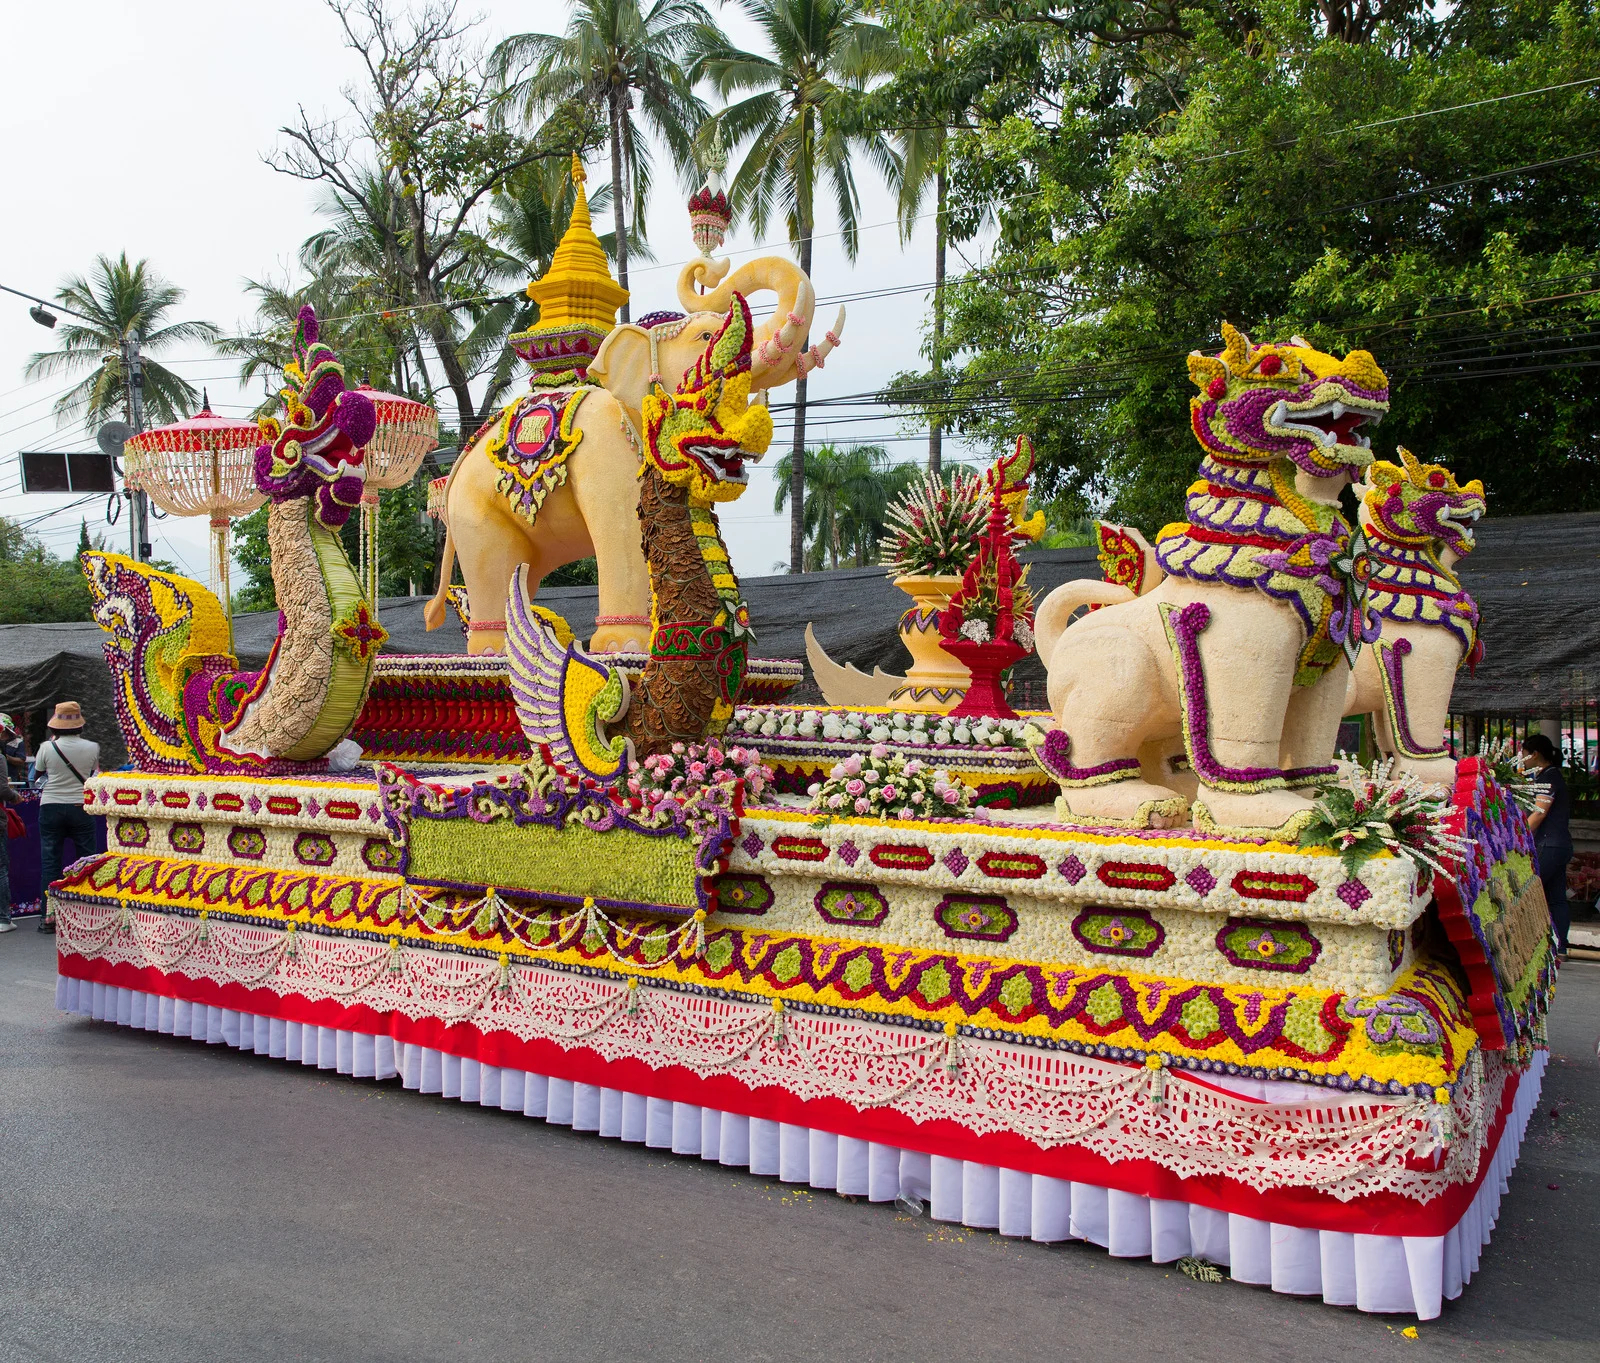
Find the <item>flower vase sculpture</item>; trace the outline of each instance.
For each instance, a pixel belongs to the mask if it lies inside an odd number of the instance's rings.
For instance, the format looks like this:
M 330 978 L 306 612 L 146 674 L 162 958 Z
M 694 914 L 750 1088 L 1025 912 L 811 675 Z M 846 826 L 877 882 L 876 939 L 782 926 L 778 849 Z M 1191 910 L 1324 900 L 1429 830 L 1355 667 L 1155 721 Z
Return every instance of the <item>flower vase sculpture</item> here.
M 1004 696 L 1002 674 L 1029 652 L 1032 646 L 1032 596 L 1026 585 L 1026 570 L 1018 562 L 1012 547 L 1013 531 L 1012 516 L 1002 497 L 1002 481 L 992 469 L 986 479 L 990 494 L 988 523 L 978 542 L 977 553 L 940 617 L 940 646 L 969 670 L 972 679 L 961 702 L 949 712 L 952 717 L 1018 718 Z
M 960 576 L 913 574 L 896 578 L 893 584 L 912 597 L 912 604 L 901 616 L 897 627 L 901 642 L 913 660 L 902 682 L 891 694 L 889 704 L 901 710 L 943 713 L 963 697 L 971 679 L 965 663 L 942 647 L 941 616 L 952 595 L 962 586 Z

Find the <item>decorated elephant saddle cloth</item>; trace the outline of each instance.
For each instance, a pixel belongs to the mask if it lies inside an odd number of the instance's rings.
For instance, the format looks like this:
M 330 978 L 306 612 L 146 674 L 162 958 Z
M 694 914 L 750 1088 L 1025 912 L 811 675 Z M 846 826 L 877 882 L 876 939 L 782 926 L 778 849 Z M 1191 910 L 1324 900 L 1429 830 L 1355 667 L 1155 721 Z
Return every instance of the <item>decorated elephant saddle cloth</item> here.
M 531 524 L 551 491 L 567 481 L 567 461 L 583 436 L 572 429 L 581 403 L 592 387 L 532 392 L 505 408 L 486 444 L 487 456 L 498 473 L 498 488 Z

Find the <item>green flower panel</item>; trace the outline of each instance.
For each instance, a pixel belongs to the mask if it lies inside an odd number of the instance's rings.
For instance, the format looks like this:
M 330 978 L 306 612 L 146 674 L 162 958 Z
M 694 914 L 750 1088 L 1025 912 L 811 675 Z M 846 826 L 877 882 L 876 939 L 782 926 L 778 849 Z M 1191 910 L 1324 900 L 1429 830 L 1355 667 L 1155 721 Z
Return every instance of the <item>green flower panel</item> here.
M 1216 936 L 1216 947 L 1230 964 L 1243 969 L 1302 974 L 1308 972 L 1321 953 L 1321 943 L 1305 925 L 1244 918 L 1230 918 Z
M 889 904 L 884 895 L 871 884 L 847 882 L 825 882 L 818 891 L 814 901 L 817 913 L 825 922 L 836 925 L 874 927 L 883 923 L 889 915 Z
M 1151 957 L 1164 943 L 1165 930 L 1147 911 L 1134 909 L 1113 910 L 1091 907 L 1080 911 L 1071 924 L 1071 931 L 1078 942 L 1090 953 L 1143 958 Z
M 1005 942 L 1017 931 L 1019 917 L 1002 896 L 954 893 L 945 896 L 935 908 L 935 918 L 947 938 L 997 942 Z

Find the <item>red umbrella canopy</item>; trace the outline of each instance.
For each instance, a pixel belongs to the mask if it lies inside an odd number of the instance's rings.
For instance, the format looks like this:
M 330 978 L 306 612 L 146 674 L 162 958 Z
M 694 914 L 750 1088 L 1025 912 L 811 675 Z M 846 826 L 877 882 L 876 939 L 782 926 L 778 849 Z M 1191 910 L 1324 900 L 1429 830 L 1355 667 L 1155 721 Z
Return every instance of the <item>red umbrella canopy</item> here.
M 205 400 L 199 413 L 185 420 L 137 434 L 124 444 L 125 482 L 146 492 L 161 509 L 171 514 L 225 516 L 241 514 L 261 504 L 265 496 L 256 489 L 254 479 L 254 451 L 264 438 L 256 421 L 217 416 Z
M 374 389 L 363 383 L 357 390 L 372 400 L 376 411 L 376 431 L 367 449 L 366 480 L 369 490 L 396 488 L 409 482 L 426 455 L 438 445 L 438 415 L 433 407 L 411 398 Z

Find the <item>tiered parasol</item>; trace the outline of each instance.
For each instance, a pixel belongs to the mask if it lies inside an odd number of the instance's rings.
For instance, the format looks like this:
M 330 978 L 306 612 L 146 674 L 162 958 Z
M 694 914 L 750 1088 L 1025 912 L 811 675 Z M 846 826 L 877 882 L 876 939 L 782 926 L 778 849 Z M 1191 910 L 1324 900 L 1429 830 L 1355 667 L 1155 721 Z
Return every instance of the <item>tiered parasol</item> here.
M 231 620 L 230 563 L 230 521 L 257 508 L 265 499 L 254 481 L 254 451 L 263 438 L 257 422 L 217 416 L 204 398 L 201 411 L 187 420 L 136 434 L 123 447 L 125 484 L 144 493 L 164 512 L 181 516 L 209 515 L 211 533 L 211 580 Z
M 363 583 L 374 617 L 377 613 L 379 570 L 378 546 L 379 530 L 378 512 L 380 492 L 407 485 L 429 452 L 438 446 L 438 414 L 433 407 L 410 398 L 375 390 L 365 383 L 357 389 L 372 401 L 376 410 L 376 431 L 365 452 L 365 486 L 362 497 L 361 544 Z

